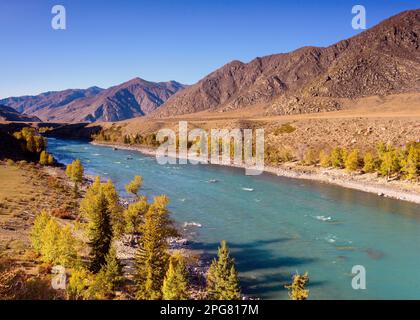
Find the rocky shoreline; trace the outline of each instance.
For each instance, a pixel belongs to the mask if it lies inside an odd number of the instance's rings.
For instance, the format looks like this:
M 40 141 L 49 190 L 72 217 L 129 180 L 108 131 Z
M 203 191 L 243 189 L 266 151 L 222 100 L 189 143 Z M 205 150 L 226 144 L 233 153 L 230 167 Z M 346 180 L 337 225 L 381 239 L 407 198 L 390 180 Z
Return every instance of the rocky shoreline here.
M 280 167 L 264 166 L 264 172 L 287 178 L 308 180 L 331 184 L 360 191 L 377 194 L 379 196 L 420 204 L 420 184 L 401 181 L 388 181 L 384 178 L 378 177 L 374 174 L 347 174 L 344 170 L 334 169 L 329 169 L 317 167 L 301 166 L 294 163 L 281 165 Z M 157 151 L 151 147 L 133 146 L 129 146 L 118 143 L 90 142 L 94 145 L 111 147 L 119 149 L 137 151 L 146 155 L 155 156 Z M 225 164 L 220 165 L 241 168 L 245 168 L 245 165 Z M 177 155 L 170 155 L 175 157 Z

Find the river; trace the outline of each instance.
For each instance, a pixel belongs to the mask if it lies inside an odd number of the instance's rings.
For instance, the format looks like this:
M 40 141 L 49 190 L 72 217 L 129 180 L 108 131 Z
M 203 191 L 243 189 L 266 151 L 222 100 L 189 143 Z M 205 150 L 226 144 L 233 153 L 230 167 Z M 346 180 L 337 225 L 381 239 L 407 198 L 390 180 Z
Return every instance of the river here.
M 142 193 L 150 197 L 161 194 L 169 195 L 171 215 L 181 228 L 185 222 L 191 223 L 184 229 L 194 249 L 207 254 L 215 254 L 220 240 L 227 240 L 238 268 L 244 293 L 266 299 L 287 299 L 287 291 L 284 286 L 295 272 L 303 273 L 308 270 L 310 277 L 310 299 L 420 299 L 420 205 L 381 197 L 371 194 L 320 183 L 279 177 L 267 174 L 256 176 L 246 176 L 243 169 L 206 165 L 158 165 L 155 158 L 137 152 L 92 145 L 87 142 L 49 138 L 48 149 L 58 161 L 67 164 L 77 158 L 81 160 L 88 174 L 109 178 L 115 183 L 121 195 L 125 195 L 123 186 L 137 174 L 144 178 Z M 366 271 L 366 290 L 353 290 L 352 285 L 352 268 L 356 265 L 362 265 Z

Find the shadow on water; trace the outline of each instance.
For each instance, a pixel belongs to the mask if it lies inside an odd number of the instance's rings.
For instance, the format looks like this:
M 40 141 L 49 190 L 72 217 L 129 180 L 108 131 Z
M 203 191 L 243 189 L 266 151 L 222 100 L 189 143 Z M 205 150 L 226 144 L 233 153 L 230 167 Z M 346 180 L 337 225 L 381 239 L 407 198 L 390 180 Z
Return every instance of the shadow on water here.
M 286 268 L 294 268 L 305 269 L 307 265 L 312 264 L 318 260 L 314 258 L 285 256 L 274 256 L 271 250 L 265 246 L 276 245 L 293 240 L 286 238 L 277 238 L 268 240 L 260 240 L 247 243 L 237 243 L 229 242 L 228 245 L 231 251 L 231 255 L 235 260 L 236 266 L 239 273 L 241 286 L 244 293 L 251 296 L 264 297 L 283 288 L 286 284 L 290 283 L 293 275 L 283 269 Z M 214 243 L 192 242 L 190 248 L 202 252 L 201 256 L 207 265 L 216 257 L 218 248 L 221 243 Z M 324 282 L 311 282 L 309 287 L 320 286 Z

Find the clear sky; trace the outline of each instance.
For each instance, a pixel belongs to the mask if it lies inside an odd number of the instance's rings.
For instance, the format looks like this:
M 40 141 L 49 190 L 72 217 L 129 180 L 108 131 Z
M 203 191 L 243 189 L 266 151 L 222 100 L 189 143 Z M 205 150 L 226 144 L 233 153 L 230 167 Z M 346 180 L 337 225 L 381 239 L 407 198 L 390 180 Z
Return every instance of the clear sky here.
M 188 84 L 194 83 L 210 72 L 230 61 L 236 59 L 247 62 L 258 56 L 290 51 L 305 45 L 326 46 L 359 33 L 351 25 L 353 5 L 362 4 L 367 8 L 367 26 L 371 27 L 386 18 L 402 11 L 419 7 L 419 0 L 363 0 L 359 1 L 339 0 L 324 1 L 298 0 L 122 0 L 117 1 L 105 0 L 0 0 L 0 98 L 70 88 L 84 88 L 95 85 L 102 87 L 108 87 L 128 80 L 137 76 L 152 81 L 174 80 Z M 63 4 L 67 11 L 67 30 L 53 30 L 51 26 L 51 8 L 57 4 Z

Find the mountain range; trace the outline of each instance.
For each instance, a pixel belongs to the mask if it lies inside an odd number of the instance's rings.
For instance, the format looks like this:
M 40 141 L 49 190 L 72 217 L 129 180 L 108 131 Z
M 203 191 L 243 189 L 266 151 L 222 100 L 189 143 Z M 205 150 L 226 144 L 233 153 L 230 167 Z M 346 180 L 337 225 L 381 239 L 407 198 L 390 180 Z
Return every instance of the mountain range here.
M 354 99 L 372 96 L 384 96 L 403 93 L 420 92 L 420 9 L 403 12 L 384 21 L 376 26 L 349 39 L 341 41 L 328 47 L 303 47 L 292 52 L 256 58 L 248 63 L 233 61 L 218 69 L 191 86 L 186 86 L 174 81 L 156 83 L 137 78 L 105 90 L 97 87 L 44 93 L 40 95 L 1 99 L 0 104 L 6 105 L 26 114 L 37 116 L 43 120 L 73 122 L 118 121 L 143 116 L 155 118 L 163 118 L 194 113 L 203 111 L 214 112 L 240 111 L 246 108 L 255 106 L 262 107 L 261 114 L 265 116 L 323 112 L 343 109 L 343 99 Z
M 418 92 L 420 88 L 420 49 L 419 45 L 420 29 L 420 10 L 412 10 L 401 13 L 358 35 L 325 48 L 315 47 L 304 47 L 290 53 L 259 57 L 248 63 L 233 61 L 220 68 L 193 85 L 173 96 L 155 113 L 155 117 L 167 117 L 207 110 L 221 112 L 242 109 L 250 106 L 263 105 L 266 114 L 295 114 L 337 110 L 341 108 L 340 100 L 344 98 L 351 99 L 376 95 L 380 96 L 408 92 Z
M 12 97 L 0 100 L 0 104 L 6 105 L 13 108 L 18 111 L 33 115 L 38 117 L 45 121 L 64 122 L 84 122 L 107 121 L 118 121 L 146 115 L 154 111 L 160 106 L 172 95 L 186 86 L 174 81 L 154 83 L 139 78 L 135 78 L 122 84 L 105 89 L 97 87 L 91 87 L 87 89 L 70 89 L 62 91 L 48 92 L 33 96 Z

